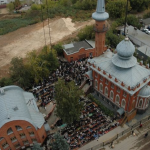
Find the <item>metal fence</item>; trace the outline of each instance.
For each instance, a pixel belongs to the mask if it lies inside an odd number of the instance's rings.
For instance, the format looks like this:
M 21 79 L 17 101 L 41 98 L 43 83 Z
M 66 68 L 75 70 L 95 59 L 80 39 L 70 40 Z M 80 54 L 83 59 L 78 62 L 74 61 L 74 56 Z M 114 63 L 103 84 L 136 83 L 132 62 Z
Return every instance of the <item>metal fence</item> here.
M 131 134 L 133 130 L 134 132 L 134 129 L 138 128 L 141 123 L 143 124 L 149 122 L 150 122 L 150 116 L 147 117 L 139 121 L 133 125 L 131 126 L 127 129 L 118 134 L 106 141 L 98 144 L 93 147 L 86 149 L 87 150 L 97 150 L 98 148 L 102 148 L 107 145 L 114 142 L 114 141 L 123 136 L 131 132 Z

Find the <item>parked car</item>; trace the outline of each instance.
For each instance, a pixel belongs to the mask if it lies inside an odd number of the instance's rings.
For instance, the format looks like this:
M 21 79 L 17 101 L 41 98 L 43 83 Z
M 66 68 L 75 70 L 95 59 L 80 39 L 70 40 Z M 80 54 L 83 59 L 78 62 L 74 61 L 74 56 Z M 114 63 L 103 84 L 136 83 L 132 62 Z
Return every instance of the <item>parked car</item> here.
M 146 33 L 146 32 L 150 30 L 146 29 L 143 29 L 142 31 Z
M 150 31 L 149 30 L 144 33 L 149 34 L 150 34 Z

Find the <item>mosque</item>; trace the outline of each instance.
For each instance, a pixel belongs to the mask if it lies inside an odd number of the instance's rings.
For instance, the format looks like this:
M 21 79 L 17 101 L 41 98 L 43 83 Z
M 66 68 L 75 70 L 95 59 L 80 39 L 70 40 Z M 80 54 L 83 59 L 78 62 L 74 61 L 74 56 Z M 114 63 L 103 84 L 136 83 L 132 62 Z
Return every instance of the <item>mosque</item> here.
M 149 65 L 145 66 L 141 63 L 143 62 L 138 63 L 136 58 L 133 55 L 135 51 L 135 47 L 129 39 L 127 35 L 124 40 L 119 43 L 116 48 L 116 54 L 112 53 L 109 49 L 105 51 L 105 34 L 107 30 L 105 21 L 109 18 L 109 14 L 105 10 L 105 4 L 104 0 L 97 0 L 97 7 L 96 12 L 92 13 L 92 17 L 95 21 L 95 28 L 94 26 L 95 34 L 95 57 L 92 59 L 88 59 L 89 71 L 85 73 L 86 79 L 91 80 L 91 85 L 96 93 L 100 96 L 105 98 L 104 99 L 117 110 L 121 108 L 128 115 L 130 121 L 135 116 L 137 112 L 140 113 L 144 113 L 149 106 L 150 88 L 150 72 Z

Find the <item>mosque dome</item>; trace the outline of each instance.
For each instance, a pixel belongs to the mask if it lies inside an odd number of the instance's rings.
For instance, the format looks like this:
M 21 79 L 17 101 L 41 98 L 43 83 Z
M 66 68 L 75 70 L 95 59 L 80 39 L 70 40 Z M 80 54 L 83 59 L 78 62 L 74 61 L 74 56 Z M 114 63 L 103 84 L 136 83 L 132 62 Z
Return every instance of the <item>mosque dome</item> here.
M 147 85 L 143 87 L 140 91 L 138 95 L 138 96 L 145 97 L 149 97 L 150 95 L 150 86 Z
M 116 48 L 117 53 L 119 56 L 127 58 L 132 56 L 133 55 L 135 51 L 135 47 L 134 46 L 128 38 L 126 38 L 118 44 Z
M 130 68 L 136 65 L 137 61 L 137 60 L 133 55 L 135 51 L 135 48 L 131 41 L 130 41 L 128 37 L 125 38 L 125 39 L 118 44 L 116 48 L 117 54 L 116 54 L 112 57 L 112 61 L 115 66 L 122 68 Z

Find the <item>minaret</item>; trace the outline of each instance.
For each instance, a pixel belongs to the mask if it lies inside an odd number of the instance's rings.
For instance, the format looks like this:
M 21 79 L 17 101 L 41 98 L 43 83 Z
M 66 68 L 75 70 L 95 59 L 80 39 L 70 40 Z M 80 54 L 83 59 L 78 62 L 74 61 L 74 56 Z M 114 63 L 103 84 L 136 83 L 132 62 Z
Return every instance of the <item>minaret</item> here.
M 105 48 L 105 35 L 108 28 L 106 25 L 105 20 L 107 20 L 109 18 L 109 14 L 106 12 L 105 11 L 105 0 L 97 0 L 97 6 L 96 13 L 95 11 L 92 15 L 92 17 L 95 21 L 94 32 L 95 30 L 95 55 L 96 57 L 101 55 L 104 52 Z

